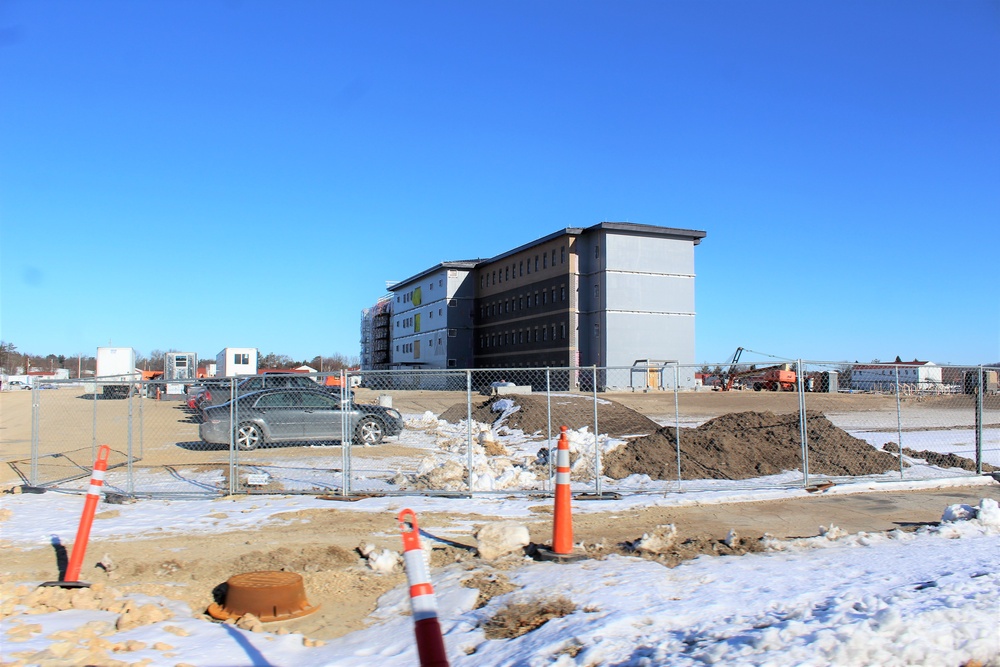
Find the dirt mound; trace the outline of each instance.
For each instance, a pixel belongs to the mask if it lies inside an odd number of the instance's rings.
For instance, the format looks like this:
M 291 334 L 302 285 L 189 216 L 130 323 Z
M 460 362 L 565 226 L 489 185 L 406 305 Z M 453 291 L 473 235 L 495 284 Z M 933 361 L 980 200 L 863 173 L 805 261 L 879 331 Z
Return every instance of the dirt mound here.
M 777 415 L 770 412 L 743 412 L 724 415 L 706 422 L 699 427 L 680 430 L 680 464 L 682 479 L 744 479 L 779 474 L 785 471 L 803 469 L 798 413 Z M 810 473 L 837 476 L 871 475 L 899 469 L 898 459 L 837 428 L 821 413 L 809 411 L 807 415 Z M 645 474 L 654 479 L 677 479 L 676 429 L 664 426 L 651 435 L 636 439 L 608 454 L 604 462 L 604 473 L 618 480 L 634 474 Z
M 976 462 L 971 459 L 959 456 L 953 453 L 944 454 L 929 450 L 916 451 L 910 448 L 903 448 L 904 456 L 923 460 L 930 465 L 946 468 L 957 468 L 972 472 L 976 472 Z M 883 445 L 883 450 L 894 454 L 899 452 L 899 445 L 893 441 Z M 997 468 L 983 461 L 982 466 L 983 472 L 995 472 Z
M 472 405 L 472 418 L 476 421 L 487 424 L 494 424 L 504 412 L 493 410 L 494 402 L 509 398 L 519 409 L 507 417 L 503 424 L 512 429 L 519 429 L 528 434 L 546 434 L 549 402 L 544 395 L 511 395 L 492 397 L 477 405 Z M 616 402 L 604 399 L 597 399 L 597 419 L 599 433 L 617 437 L 653 433 L 660 428 L 659 424 L 638 412 Z M 568 394 L 564 395 L 554 394 L 551 398 L 552 422 L 553 435 L 557 434 L 560 425 L 564 425 L 575 430 L 585 427 L 594 428 L 594 401 L 591 397 Z M 438 417 L 453 424 L 468 417 L 467 404 L 461 403 L 450 407 Z

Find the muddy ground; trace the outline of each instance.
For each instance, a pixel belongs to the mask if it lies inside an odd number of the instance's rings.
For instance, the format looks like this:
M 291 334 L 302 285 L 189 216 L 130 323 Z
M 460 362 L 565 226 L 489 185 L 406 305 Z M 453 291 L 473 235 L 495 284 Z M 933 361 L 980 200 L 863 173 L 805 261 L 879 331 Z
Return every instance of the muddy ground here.
M 346 511 L 338 502 L 330 502 L 331 507 L 285 514 L 253 531 L 191 536 L 91 541 L 80 579 L 112 586 L 123 593 L 138 592 L 186 601 L 194 615 L 202 614 L 214 600 L 213 591 L 235 573 L 268 569 L 296 571 L 303 575 L 309 602 L 322 605 L 317 613 L 297 619 L 264 625 L 269 632 L 284 628 L 317 640 L 336 637 L 363 627 L 380 594 L 406 582 L 404 573 L 378 574 L 366 567 L 356 548 L 363 542 L 399 551 L 401 547 L 395 511 L 377 514 Z M 575 501 L 601 503 L 601 512 L 574 515 L 574 538 L 593 559 L 614 553 L 634 555 L 629 545 L 661 525 L 672 523 L 678 528 L 678 543 L 668 554 L 642 556 L 655 559 L 669 567 L 694 556 L 733 557 L 760 549 L 759 539 L 766 533 L 781 538 L 817 536 L 821 526 L 835 525 L 848 532 L 908 529 L 938 521 L 946 506 L 956 503 L 976 504 L 984 496 L 1000 500 L 1000 483 L 990 486 L 929 491 L 846 495 L 817 495 L 791 500 L 675 508 L 618 509 L 612 501 Z M 420 515 L 421 528 L 429 534 L 432 569 L 456 562 L 468 570 L 469 586 L 479 587 L 482 600 L 509 590 L 504 573 L 520 565 L 519 556 L 496 562 L 481 561 L 475 554 L 471 528 L 492 520 L 479 515 L 426 513 Z M 66 556 L 47 543 L 31 548 L 0 543 L 0 583 L 47 581 L 58 577 L 59 560 Z M 524 521 L 535 544 L 551 543 L 551 504 L 541 500 L 532 519 Z M 121 508 L 102 503 L 96 521 L 114 521 Z M 724 541 L 731 528 L 740 539 Z M 225 511 L 230 501 L 220 499 L 219 512 Z M 455 544 L 433 540 L 435 535 Z

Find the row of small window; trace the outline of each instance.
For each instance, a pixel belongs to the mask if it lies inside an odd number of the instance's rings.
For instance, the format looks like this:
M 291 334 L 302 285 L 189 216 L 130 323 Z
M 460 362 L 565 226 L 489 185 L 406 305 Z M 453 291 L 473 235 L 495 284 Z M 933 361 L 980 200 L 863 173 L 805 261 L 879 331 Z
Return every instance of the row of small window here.
M 407 303 L 413 300 L 413 293 L 420 289 L 415 287 L 415 289 L 401 295 L 396 295 L 396 302 L 399 303 L 403 302 Z M 432 291 L 434 286 L 433 281 L 428 284 L 428 290 Z M 443 288 L 443 278 L 438 280 L 438 286 Z
M 480 306 L 480 314 L 481 318 L 494 315 L 498 315 L 510 312 L 514 312 L 535 306 L 544 305 L 557 302 L 557 291 L 555 287 L 550 290 L 540 290 L 526 296 L 521 295 L 516 298 L 512 298 Z M 559 301 L 566 301 L 566 286 L 559 286 Z
M 481 335 L 479 339 L 479 349 L 484 349 L 501 346 L 561 340 L 566 339 L 566 324 L 561 322 L 558 326 L 558 339 L 556 325 L 537 327 L 530 329 L 486 335 Z
M 549 264 L 556 267 L 557 251 L 553 248 L 550 253 L 546 252 L 536 255 L 531 259 L 518 261 L 502 268 L 486 272 L 480 276 L 480 288 L 497 284 L 531 274 L 533 264 L 535 272 L 549 268 Z M 562 245 L 559 249 L 559 264 L 565 264 L 566 256 L 566 247 Z
M 404 343 L 395 345 L 395 351 L 398 352 L 408 353 L 413 352 L 413 343 Z M 448 329 L 448 337 L 451 338 L 457 337 L 457 329 Z M 434 338 L 428 338 L 426 342 L 429 347 L 433 347 L 434 343 Z M 439 336 L 437 339 L 437 345 L 439 346 L 443 345 L 443 338 Z

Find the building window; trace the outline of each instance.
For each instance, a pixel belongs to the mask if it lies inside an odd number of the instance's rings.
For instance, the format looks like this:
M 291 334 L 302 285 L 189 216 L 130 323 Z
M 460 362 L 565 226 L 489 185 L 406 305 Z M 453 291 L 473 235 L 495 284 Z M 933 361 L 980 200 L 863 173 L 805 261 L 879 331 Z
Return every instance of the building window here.
M 536 255 L 534 259 L 534 266 L 536 273 L 538 270 L 538 263 L 539 259 L 537 255 Z
M 548 338 L 548 330 L 546 327 L 542 327 L 542 340 L 547 342 Z
M 442 287 L 443 285 L 443 279 L 439 279 L 439 287 Z
M 565 302 L 566 298 L 566 290 L 565 285 L 561 285 L 563 286 L 560 286 L 560 300 Z
M 598 258 L 600 258 L 600 249 L 599 245 L 595 245 L 595 259 Z
M 452 329 L 448 329 L 448 337 L 453 338 L 457 337 L 457 329 L 451 328 Z
M 505 269 L 505 280 L 509 280 L 510 278 L 510 271 L 509 267 Z
M 561 323 L 560 326 L 560 338 L 565 340 L 566 336 L 566 328 L 565 323 Z
M 543 253 L 542 258 L 542 267 L 543 269 L 547 268 L 548 264 L 548 255 Z
M 600 288 L 599 284 L 595 284 L 594 287 L 594 296 L 595 300 L 600 298 Z
M 556 328 L 555 324 L 551 324 L 551 338 L 554 342 L 556 339 Z
M 554 268 L 556 264 L 556 250 L 552 248 L 551 255 L 551 263 Z
M 438 311 L 439 316 L 441 316 L 443 313 L 443 309 L 439 308 Z
M 518 299 L 518 310 L 522 310 L 524 309 L 523 300 L 523 296 L 519 296 Z
M 522 259 L 519 263 L 519 276 L 523 276 L 524 274 L 524 262 Z
M 432 319 L 433 317 L 433 311 L 430 311 L 428 314 L 429 319 Z
M 600 336 L 600 326 L 597 322 L 594 325 L 594 334 L 595 338 L 599 338 Z
M 452 368 L 453 368 L 457 367 L 457 363 L 456 359 L 448 359 L 447 362 L 447 367 Z
M 551 301 L 553 304 L 556 303 L 556 291 L 554 287 L 551 290 Z
M 560 264 L 564 264 L 565 262 L 565 246 L 561 246 L 560 251 Z
M 518 342 L 519 344 L 523 344 L 523 330 L 518 332 Z
M 449 299 L 447 303 L 448 307 L 457 307 L 458 303 L 457 299 Z
M 543 290 L 541 293 L 542 299 L 542 303 L 544 306 L 547 302 L 547 292 Z
M 248 353 L 235 353 L 234 356 L 234 364 L 238 364 L 247 365 L 249 362 L 249 357 Z

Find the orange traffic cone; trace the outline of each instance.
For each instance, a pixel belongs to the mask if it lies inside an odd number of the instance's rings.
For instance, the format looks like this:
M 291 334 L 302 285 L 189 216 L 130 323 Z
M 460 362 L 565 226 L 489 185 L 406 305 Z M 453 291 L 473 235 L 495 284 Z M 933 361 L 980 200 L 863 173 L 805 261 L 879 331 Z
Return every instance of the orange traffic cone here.
M 415 514 L 411 509 L 403 509 L 398 516 L 404 547 L 404 563 L 408 581 L 420 667 L 449 667 L 436 607 L 436 600 L 430 579 L 426 560 L 419 538 L 419 529 Z
M 570 466 L 569 445 L 566 426 L 561 426 L 556 455 L 556 481 L 552 549 L 543 546 L 535 547 L 534 556 L 540 560 L 568 563 L 587 558 L 584 554 L 573 554 L 573 538 L 570 477 Z
M 573 535 L 571 501 L 569 445 L 566 426 L 561 426 L 556 459 L 556 482 L 552 550 L 555 554 L 562 555 L 571 554 L 573 547 Z
M 98 451 L 98 456 L 94 466 L 78 530 L 73 544 L 70 558 L 62 580 L 42 583 L 42 586 L 55 586 L 67 588 L 90 587 L 89 583 L 78 581 L 96 511 L 101 496 L 111 448 L 107 445 L 101 445 Z

